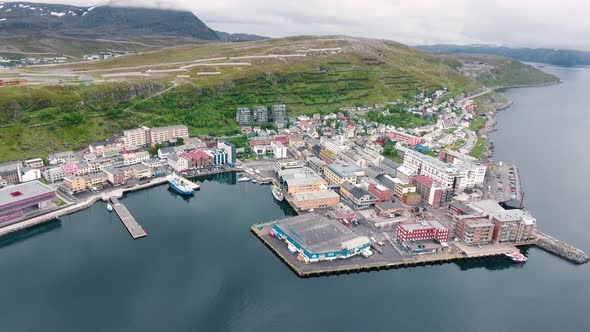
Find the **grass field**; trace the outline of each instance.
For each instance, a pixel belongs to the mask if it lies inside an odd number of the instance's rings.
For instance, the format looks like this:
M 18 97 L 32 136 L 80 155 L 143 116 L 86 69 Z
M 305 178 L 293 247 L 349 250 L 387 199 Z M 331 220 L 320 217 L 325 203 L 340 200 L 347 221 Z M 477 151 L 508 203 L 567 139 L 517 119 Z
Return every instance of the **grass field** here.
M 476 131 L 482 127 L 484 126 L 487 121 L 487 118 L 483 117 L 477 117 L 473 120 L 472 120 L 469 126 L 470 129 L 474 131 Z
M 476 144 L 470 153 L 471 156 L 476 158 L 479 159 L 482 155 L 485 150 L 487 145 L 487 141 L 484 139 L 480 137 L 477 142 Z

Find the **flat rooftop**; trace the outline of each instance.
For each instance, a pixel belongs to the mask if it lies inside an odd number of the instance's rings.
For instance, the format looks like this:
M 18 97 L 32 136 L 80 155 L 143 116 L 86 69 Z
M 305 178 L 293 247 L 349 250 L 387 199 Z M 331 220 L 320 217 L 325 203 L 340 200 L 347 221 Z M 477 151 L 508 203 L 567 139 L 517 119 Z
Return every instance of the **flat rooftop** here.
M 294 240 L 301 246 L 311 253 L 319 253 L 341 251 L 343 243 L 360 241 L 370 243 L 369 239 L 363 236 L 359 236 L 347 227 L 340 223 L 323 216 L 314 213 L 310 213 L 279 220 L 275 225 Z
M 54 189 L 38 181 L 32 181 L 0 189 L 0 206 L 10 204 L 35 197 L 41 195 L 56 191 Z
M 330 190 L 319 190 L 321 191 L 309 192 L 304 192 L 296 193 L 294 196 L 295 200 L 298 201 L 319 200 L 320 199 L 339 198 L 340 196 L 336 193 Z

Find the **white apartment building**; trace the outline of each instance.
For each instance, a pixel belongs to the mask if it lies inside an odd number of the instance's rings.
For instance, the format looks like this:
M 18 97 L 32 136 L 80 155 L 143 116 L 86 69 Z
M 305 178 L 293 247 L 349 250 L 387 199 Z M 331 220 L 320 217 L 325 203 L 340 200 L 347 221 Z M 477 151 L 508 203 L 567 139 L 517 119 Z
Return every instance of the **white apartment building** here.
M 274 157 L 278 159 L 285 158 L 287 158 L 287 149 L 282 143 L 277 141 L 274 141 L 270 143 L 273 151 Z
M 149 129 L 149 142 L 151 146 L 164 142 L 171 142 L 180 137 L 188 141 L 189 136 L 188 127 L 184 125 L 176 125 L 174 126 L 161 127 L 153 128 Z
M 438 159 L 431 156 L 425 155 L 417 151 L 408 149 L 405 153 L 403 165 L 414 172 L 419 175 L 425 175 L 430 177 L 445 188 L 452 188 L 459 192 L 467 188 L 481 187 L 483 184 L 486 170 L 486 166 L 480 165 L 470 161 L 463 160 L 454 164 L 446 163 Z
M 123 164 L 124 166 L 128 166 L 132 165 L 139 164 L 150 159 L 150 157 L 149 152 L 145 151 L 141 151 L 141 152 L 125 154 L 123 156 Z
M 346 145 L 347 142 L 344 136 L 336 136 L 332 138 L 327 137 L 323 135 L 320 139 L 320 145 L 324 147 L 326 149 L 336 154 L 345 151 L 349 149 L 349 145 Z
M 139 147 L 143 147 L 148 145 L 149 133 L 150 129 L 146 127 L 134 129 L 128 130 L 123 131 L 123 140 L 126 148 Z

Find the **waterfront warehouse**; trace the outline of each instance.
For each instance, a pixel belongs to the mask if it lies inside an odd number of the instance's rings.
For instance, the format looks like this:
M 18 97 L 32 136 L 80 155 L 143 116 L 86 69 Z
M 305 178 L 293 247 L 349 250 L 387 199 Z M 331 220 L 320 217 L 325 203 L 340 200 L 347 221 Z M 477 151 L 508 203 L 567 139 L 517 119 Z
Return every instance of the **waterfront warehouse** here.
M 41 209 L 50 206 L 52 201 L 56 198 L 56 193 L 54 189 L 38 181 L 32 181 L 25 183 L 16 185 L 0 189 L 0 222 L 7 222 L 21 217 L 25 215 L 25 208 L 27 211 L 32 207 Z
M 347 258 L 358 254 L 370 246 L 370 240 L 364 236 L 360 236 L 342 224 L 323 216 L 313 213 L 283 219 L 274 223 L 272 233 L 278 238 L 286 241 L 289 248 L 293 253 L 298 252 L 305 262 L 314 262 L 326 260 L 332 260 L 340 258 Z

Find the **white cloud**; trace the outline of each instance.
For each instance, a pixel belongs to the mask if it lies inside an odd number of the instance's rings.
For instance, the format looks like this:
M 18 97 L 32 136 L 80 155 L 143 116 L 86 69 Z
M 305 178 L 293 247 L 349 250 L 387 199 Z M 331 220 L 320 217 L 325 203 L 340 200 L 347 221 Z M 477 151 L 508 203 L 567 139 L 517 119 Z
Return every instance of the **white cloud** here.
M 590 4 L 583 0 L 523 0 L 519 1 L 507 0 L 412 0 L 264 0 L 218 0 L 210 1 L 178 0 L 174 1 L 156 0 L 116 0 L 118 4 L 167 8 L 190 9 L 212 28 L 225 31 L 253 33 L 275 37 L 305 34 L 339 34 L 390 39 L 409 44 L 436 43 L 487 43 L 514 46 L 573 48 L 590 50 L 590 26 L 587 22 L 587 16 L 590 12 Z M 93 6 L 97 1 L 77 0 L 51 0 L 43 2 L 64 3 Z

